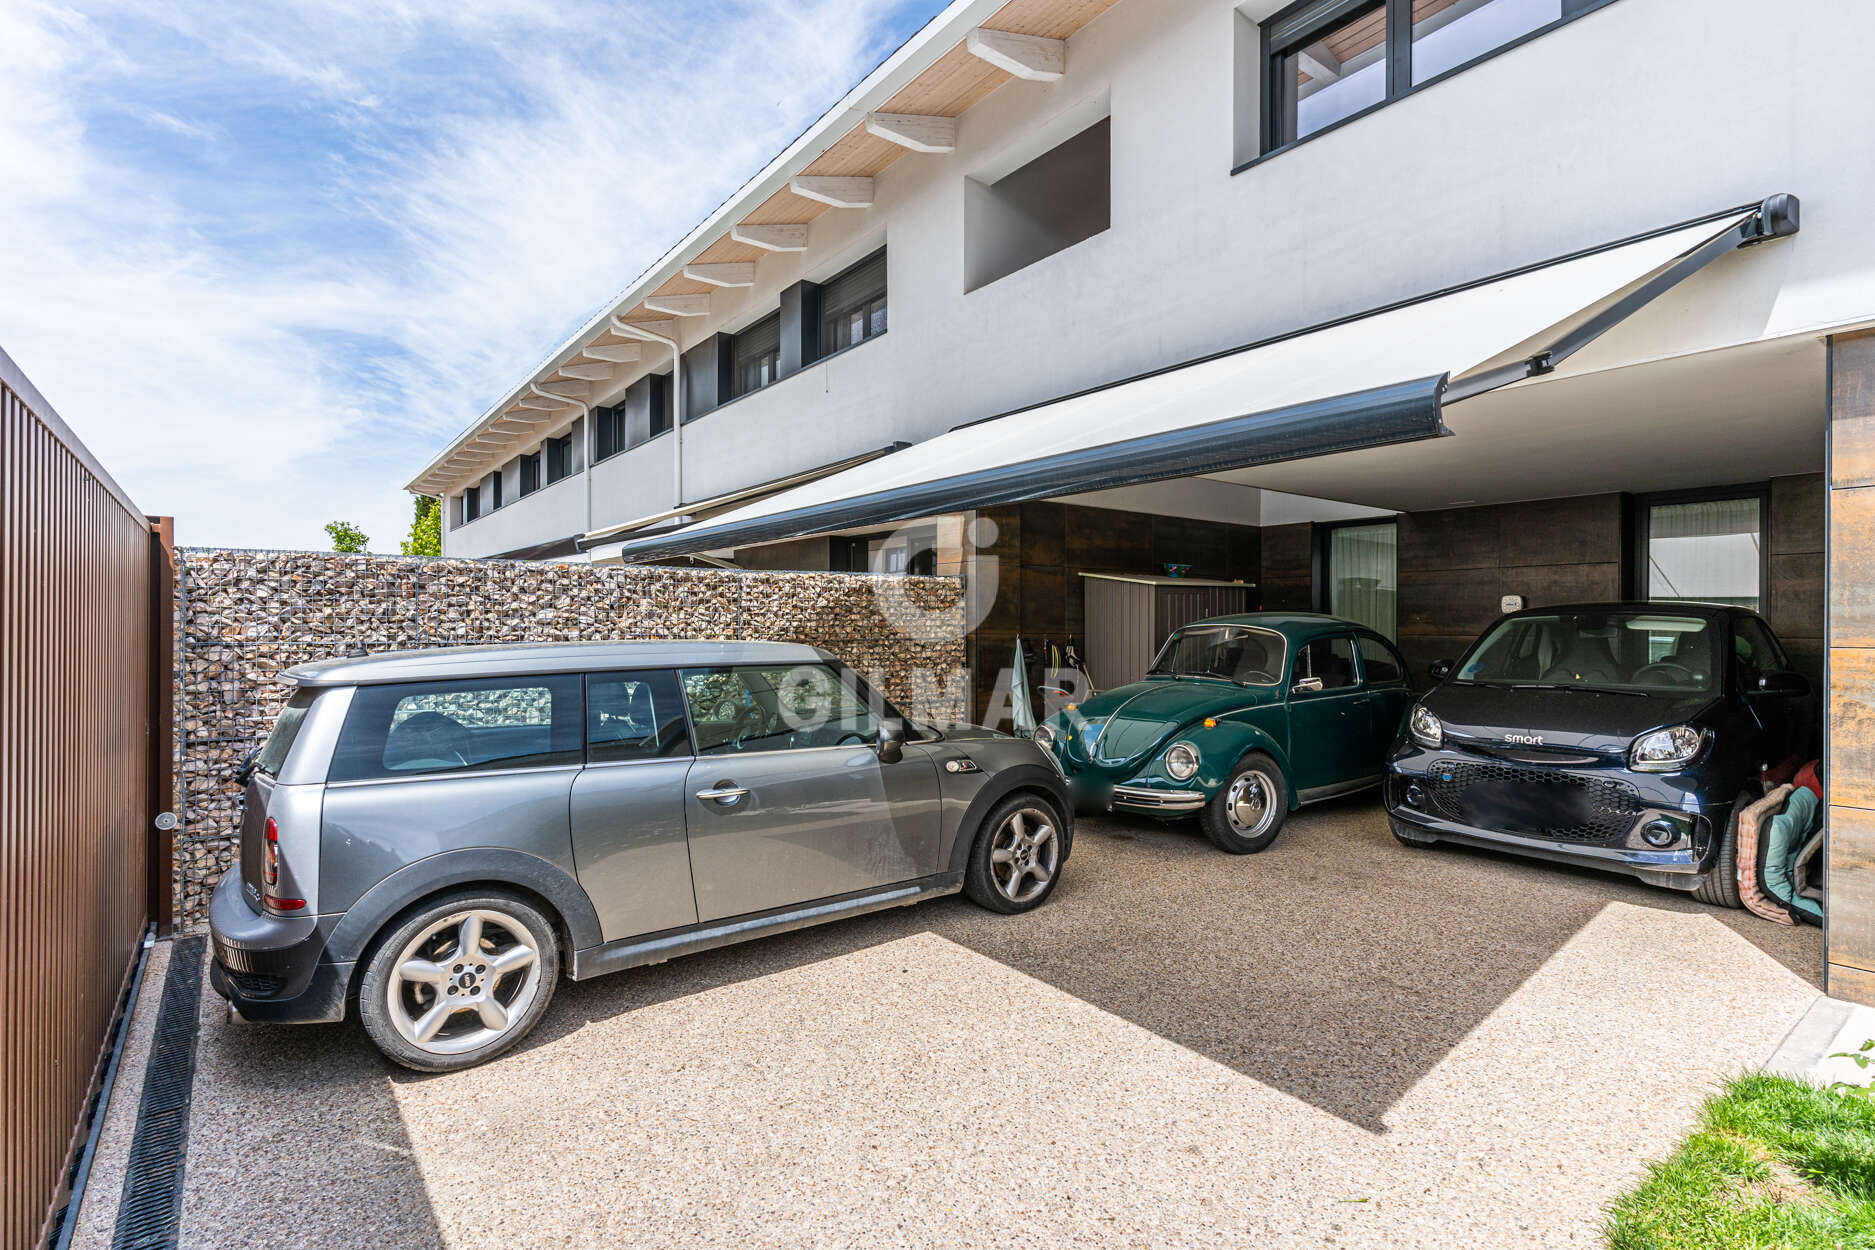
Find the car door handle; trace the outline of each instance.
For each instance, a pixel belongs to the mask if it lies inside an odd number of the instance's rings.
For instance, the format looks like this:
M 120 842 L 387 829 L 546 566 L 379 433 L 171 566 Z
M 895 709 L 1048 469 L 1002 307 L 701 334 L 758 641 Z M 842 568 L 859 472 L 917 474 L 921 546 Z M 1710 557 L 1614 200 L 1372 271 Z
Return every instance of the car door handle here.
M 713 788 L 697 791 L 695 796 L 702 800 L 708 800 L 732 803 L 747 795 L 749 791 L 745 788 L 732 786 L 718 786 Z

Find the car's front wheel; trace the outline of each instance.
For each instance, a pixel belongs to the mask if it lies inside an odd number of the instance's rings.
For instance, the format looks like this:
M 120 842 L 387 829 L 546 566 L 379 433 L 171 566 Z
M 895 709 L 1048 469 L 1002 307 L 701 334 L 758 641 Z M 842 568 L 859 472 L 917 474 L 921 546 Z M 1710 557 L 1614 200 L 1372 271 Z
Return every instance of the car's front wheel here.
M 385 935 L 368 961 L 359 989 L 360 1018 L 370 1038 L 386 1056 L 401 1065 L 421 1071 L 453 1071 L 480 1064 L 513 1046 L 534 1027 L 546 1009 L 559 979 L 559 954 L 553 925 L 533 904 L 504 892 L 468 891 L 441 898 L 415 911 Z
M 1237 763 L 1230 776 L 1201 811 L 1200 824 L 1212 843 L 1233 854 L 1255 854 L 1267 848 L 1282 830 L 1288 811 L 1288 793 L 1282 771 L 1269 756 L 1254 752 Z
M 1066 848 L 1061 819 L 1049 803 L 1034 794 L 1012 794 L 993 809 L 978 833 L 965 870 L 964 892 L 973 901 L 993 911 L 1010 914 L 1028 911 L 1040 905 L 1055 889 Z
M 1714 865 L 1693 892 L 1694 897 L 1701 902 L 1731 908 L 1739 908 L 1743 905 L 1739 890 L 1737 864 L 1737 829 L 1742 814 L 1755 800 L 1749 791 L 1742 791 L 1735 800 L 1715 858 Z

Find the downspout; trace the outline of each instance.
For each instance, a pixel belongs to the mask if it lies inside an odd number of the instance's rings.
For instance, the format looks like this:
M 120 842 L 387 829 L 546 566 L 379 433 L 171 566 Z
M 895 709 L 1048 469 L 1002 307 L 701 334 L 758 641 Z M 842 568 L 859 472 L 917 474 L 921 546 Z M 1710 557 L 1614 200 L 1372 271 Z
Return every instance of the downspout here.
M 535 395 L 546 399 L 573 404 L 580 408 L 582 474 L 585 480 L 585 525 L 582 533 L 589 533 L 592 529 L 593 507 L 593 458 L 591 454 L 591 447 L 594 436 L 590 420 L 591 409 L 589 404 L 577 398 L 545 391 L 536 383 L 530 382 L 530 391 Z
M 626 337 L 653 341 L 671 348 L 673 359 L 673 408 L 674 488 L 673 507 L 681 510 L 683 503 L 683 377 L 680 345 L 674 337 L 668 338 L 646 329 L 640 325 L 624 322 L 616 314 L 610 318 L 610 327 L 614 333 Z

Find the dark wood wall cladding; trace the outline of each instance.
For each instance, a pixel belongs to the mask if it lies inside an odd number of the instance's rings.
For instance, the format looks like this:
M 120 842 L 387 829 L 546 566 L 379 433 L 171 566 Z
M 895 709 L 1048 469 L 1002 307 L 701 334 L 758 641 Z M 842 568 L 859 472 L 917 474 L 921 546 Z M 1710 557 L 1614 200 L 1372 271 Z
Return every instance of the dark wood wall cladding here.
M 0 942 L 8 952 L 0 974 L 0 1247 L 29 1247 L 44 1241 L 52 1212 L 62 1203 L 83 1113 L 91 1097 L 117 1005 L 149 913 L 152 801 L 166 804 L 152 756 L 169 754 L 168 742 L 152 747 L 153 693 L 167 690 L 167 680 L 152 680 L 154 562 L 150 523 L 0 352 Z
M 979 511 L 977 518 L 995 526 L 995 539 L 977 550 L 968 579 L 973 596 L 982 596 L 972 614 L 981 622 L 973 636 L 974 715 L 994 720 L 993 696 L 1000 676 L 1012 663 L 1016 636 L 1036 644 L 1085 636 L 1083 572 L 1163 574 L 1166 564 L 1189 564 L 1189 576 L 1255 582 L 1262 561 L 1261 532 L 1257 527 L 1051 502 L 1036 502 Z M 993 583 L 985 558 L 995 560 Z
M 1267 527 L 1262 530 L 1263 560 L 1259 589 L 1262 609 L 1274 611 L 1309 611 L 1313 605 L 1312 576 L 1312 526 L 1309 522 Z
M 1502 595 L 1521 594 L 1529 606 L 1620 598 L 1622 557 L 1621 496 L 1601 495 L 1404 514 L 1399 519 L 1399 646 L 1417 676 L 1435 659 L 1454 658 L 1499 616 Z
M 1875 333 L 1834 337 L 1830 343 L 1831 394 L 1827 510 L 1828 587 L 1825 627 L 1829 678 L 1826 942 L 1828 993 L 1875 1006 Z
M 829 567 L 831 539 L 824 537 L 813 537 L 774 543 L 758 547 L 737 549 L 734 553 L 735 562 L 740 567 L 753 570 L 827 571 Z

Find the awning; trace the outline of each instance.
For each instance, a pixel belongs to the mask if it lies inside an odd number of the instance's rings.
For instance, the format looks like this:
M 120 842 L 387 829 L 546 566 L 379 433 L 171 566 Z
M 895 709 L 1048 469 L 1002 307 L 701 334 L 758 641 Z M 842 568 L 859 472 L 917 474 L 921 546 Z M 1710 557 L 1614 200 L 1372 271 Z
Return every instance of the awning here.
M 1553 370 L 1570 355 L 1676 284 L 1738 248 L 1798 231 L 1796 198 L 1782 194 L 1743 208 L 1316 327 L 952 430 L 909 448 L 680 529 L 626 540 L 615 551 L 626 562 L 762 543 L 861 526 L 875 526 L 945 513 L 1240 468 L 1442 436 L 1443 406 Z

